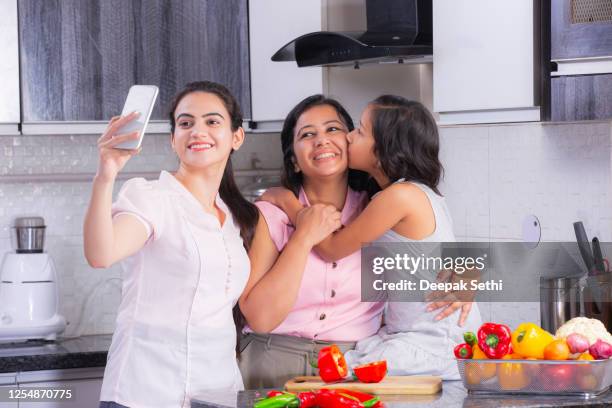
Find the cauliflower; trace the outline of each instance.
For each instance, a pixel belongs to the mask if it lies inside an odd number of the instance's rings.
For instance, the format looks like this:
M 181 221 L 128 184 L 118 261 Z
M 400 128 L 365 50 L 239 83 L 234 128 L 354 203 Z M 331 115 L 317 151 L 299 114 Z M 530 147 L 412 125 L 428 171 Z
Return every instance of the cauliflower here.
M 557 330 L 556 335 L 557 338 L 565 338 L 574 332 L 585 336 L 588 340 L 590 345 L 594 344 L 599 339 L 612 345 L 612 336 L 601 321 L 584 317 L 577 317 L 570 320 L 564 324 Z

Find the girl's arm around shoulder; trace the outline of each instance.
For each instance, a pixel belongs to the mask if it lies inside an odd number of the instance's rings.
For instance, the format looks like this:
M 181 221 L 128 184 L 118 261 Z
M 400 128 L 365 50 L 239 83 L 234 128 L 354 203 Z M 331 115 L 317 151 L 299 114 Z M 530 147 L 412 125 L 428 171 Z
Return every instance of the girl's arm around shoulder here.
M 314 248 L 318 255 L 328 261 L 335 261 L 347 256 L 360 249 L 363 243 L 372 242 L 404 220 L 424 206 L 430 205 L 425 193 L 415 185 L 408 183 L 396 183 L 379 192 L 368 204 L 364 210 L 348 225 L 331 235 Z

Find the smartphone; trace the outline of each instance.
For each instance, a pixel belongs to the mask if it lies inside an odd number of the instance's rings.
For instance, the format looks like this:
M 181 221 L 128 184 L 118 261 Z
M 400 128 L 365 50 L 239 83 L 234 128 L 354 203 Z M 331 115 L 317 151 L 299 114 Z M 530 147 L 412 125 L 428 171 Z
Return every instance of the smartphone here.
M 129 133 L 136 131 L 140 132 L 138 140 L 131 140 L 123 142 L 115 146 L 115 148 L 122 149 L 135 149 L 139 148 L 142 142 L 145 130 L 154 106 L 158 93 L 158 87 L 153 85 L 133 85 L 129 90 L 121 115 L 125 116 L 135 111 L 140 112 L 140 116 L 120 128 L 116 133 L 117 135 Z

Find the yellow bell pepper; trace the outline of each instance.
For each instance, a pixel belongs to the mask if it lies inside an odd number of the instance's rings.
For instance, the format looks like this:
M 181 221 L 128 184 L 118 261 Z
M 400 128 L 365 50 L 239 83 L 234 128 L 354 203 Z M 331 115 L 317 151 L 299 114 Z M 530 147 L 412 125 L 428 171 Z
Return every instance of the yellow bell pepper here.
M 503 390 L 519 390 L 524 388 L 530 384 L 530 377 L 525 371 L 522 363 L 500 363 L 497 369 L 498 383 Z M 514 360 L 521 359 L 521 356 L 517 354 L 510 354 L 502 357 L 502 359 L 512 359 Z
M 539 359 L 544 359 L 544 348 L 554 340 L 554 336 L 533 323 L 521 323 L 512 334 L 511 339 L 514 353 L 524 357 L 531 357 Z

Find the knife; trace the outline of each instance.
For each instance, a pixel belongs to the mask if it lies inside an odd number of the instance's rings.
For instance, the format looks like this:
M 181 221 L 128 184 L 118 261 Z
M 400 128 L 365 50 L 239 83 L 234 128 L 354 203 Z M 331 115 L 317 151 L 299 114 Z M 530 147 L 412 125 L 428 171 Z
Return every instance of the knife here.
M 603 257 L 600 244 L 598 239 L 599 238 L 595 237 L 592 240 L 592 245 L 594 261 L 594 266 L 598 273 L 605 273 L 606 269 L 604 263 Z
M 577 240 L 578 246 L 582 257 L 587 268 L 587 274 L 591 275 L 594 265 L 593 256 L 591 251 L 590 242 L 586 234 L 583 223 L 580 221 L 573 223 L 575 233 Z

